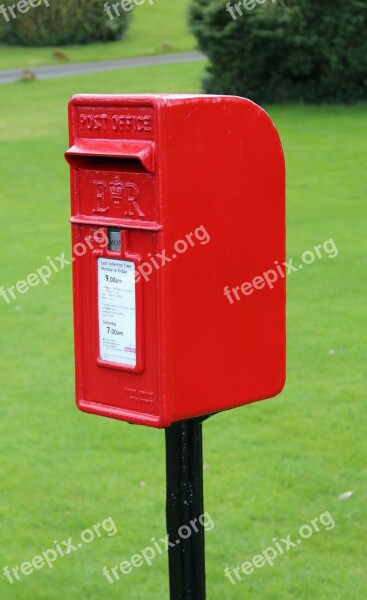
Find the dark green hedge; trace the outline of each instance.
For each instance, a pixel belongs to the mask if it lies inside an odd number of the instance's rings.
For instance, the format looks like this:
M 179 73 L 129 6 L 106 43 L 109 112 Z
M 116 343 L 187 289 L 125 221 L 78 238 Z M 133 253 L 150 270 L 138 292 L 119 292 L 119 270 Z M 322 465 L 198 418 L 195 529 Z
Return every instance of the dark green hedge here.
M 43 2 L 39 7 L 29 8 L 28 12 L 21 14 L 15 9 L 16 19 L 11 18 L 4 29 L 4 22 L 0 26 L 0 39 L 8 44 L 28 46 L 62 46 L 68 44 L 82 44 L 100 41 L 110 41 L 122 38 L 128 26 L 132 13 L 120 10 L 121 16 L 111 20 L 104 10 L 105 0 L 49 0 L 48 8 Z M 15 3 L 7 0 L 3 3 L 7 6 Z M 5 22 L 4 16 L 0 15 L 0 19 Z
M 4 43 L 5 35 L 5 26 L 1 20 L 0 21 L 0 44 Z
M 234 20 L 226 9 L 227 0 L 192 0 L 190 11 L 190 25 L 199 42 L 200 49 L 211 59 L 207 75 L 203 83 L 206 93 L 234 94 L 248 97 L 259 103 L 269 102 L 300 101 L 313 103 L 328 102 L 353 102 L 367 98 L 367 0 L 268 0 L 263 4 L 257 4 L 251 11 L 240 8 L 243 14 Z M 233 8 L 237 1 L 233 0 L 229 3 Z

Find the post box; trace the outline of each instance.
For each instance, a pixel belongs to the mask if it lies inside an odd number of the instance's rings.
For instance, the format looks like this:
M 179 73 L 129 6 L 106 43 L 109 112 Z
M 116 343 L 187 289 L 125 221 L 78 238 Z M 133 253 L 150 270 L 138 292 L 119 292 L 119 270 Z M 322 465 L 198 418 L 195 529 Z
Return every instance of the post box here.
M 283 389 L 285 378 L 285 175 L 283 152 L 277 131 L 267 114 L 251 101 L 239 97 L 194 95 L 77 95 L 69 102 L 70 147 L 65 155 L 71 167 L 72 242 L 75 250 L 85 244 L 85 253 L 74 252 L 73 264 L 76 384 L 76 400 L 80 410 L 129 422 L 163 428 L 177 421 L 218 412 L 275 396 Z

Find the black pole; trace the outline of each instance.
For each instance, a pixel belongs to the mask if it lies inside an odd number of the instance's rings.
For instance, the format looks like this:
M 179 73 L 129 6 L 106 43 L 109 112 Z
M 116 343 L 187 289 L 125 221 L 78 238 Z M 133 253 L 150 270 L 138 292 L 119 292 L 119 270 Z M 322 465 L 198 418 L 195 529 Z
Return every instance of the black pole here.
M 175 423 L 166 430 L 167 503 L 166 508 L 168 538 L 169 542 L 169 560 L 170 600 L 205 600 L 205 559 L 204 528 L 198 519 L 204 514 L 203 480 L 202 422 L 204 419 L 200 418 Z M 191 532 L 188 538 L 189 528 Z

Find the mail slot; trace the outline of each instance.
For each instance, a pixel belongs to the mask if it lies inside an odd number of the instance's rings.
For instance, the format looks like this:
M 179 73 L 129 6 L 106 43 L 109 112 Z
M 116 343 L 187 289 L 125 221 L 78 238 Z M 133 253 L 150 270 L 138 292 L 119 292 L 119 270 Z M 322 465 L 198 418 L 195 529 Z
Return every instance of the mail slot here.
M 280 140 L 272 121 L 262 109 L 246 99 L 228 96 L 161 95 L 123 96 L 79 95 L 72 98 L 69 107 L 70 147 L 65 156 L 71 167 L 71 190 L 76 386 L 76 403 L 82 411 L 155 427 L 168 427 L 173 422 L 226 410 L 280 394 L 285 381 L 285 167 Z

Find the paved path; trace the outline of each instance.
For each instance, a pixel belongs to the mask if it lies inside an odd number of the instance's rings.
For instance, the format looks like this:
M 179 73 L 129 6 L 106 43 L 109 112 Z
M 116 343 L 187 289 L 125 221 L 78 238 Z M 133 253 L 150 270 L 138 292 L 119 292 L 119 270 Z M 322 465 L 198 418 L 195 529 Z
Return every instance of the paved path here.
M 153 56 L 132 58 L 108 61 L 85 63 L 64 64 L 59 66 L 49 66 L 32 68 L 31 70 L 35 73 L 38 79 L 46 79 L 111 70 L 167 64 L 182 63 L 205 60 L 205 55 L 199 52 L 188 52 L 186 53 L 166 54 Z M 9 70 L 0 71 L 0 84 L 9 83 L 19 80 L 23 69 Z

